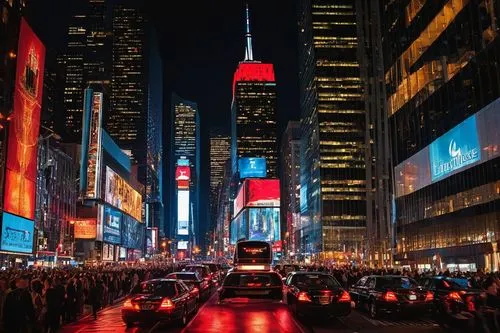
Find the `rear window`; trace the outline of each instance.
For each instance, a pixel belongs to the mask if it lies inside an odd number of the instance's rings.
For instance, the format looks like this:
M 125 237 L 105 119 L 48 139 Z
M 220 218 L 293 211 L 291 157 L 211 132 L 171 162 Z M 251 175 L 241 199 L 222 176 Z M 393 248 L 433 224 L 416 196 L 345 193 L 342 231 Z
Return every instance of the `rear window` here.
M 249 274 L 232 274 L 228 275 L 224 281 L 223 285 L 233 287 L 271 287 L 282 286 L 282 282 L 278 275 L 276 274 L 254 273 Z
M 409 289 L 418 287 L 418 283 L 414 280 L 410 278 L 404 277 L 384 277 L 382 278 L 377 278 L 376 280 L 376 284 L 378 288 L 383 288 L 404 289 Z
M 165 281 L 156 281 L 154 282 L 145 282 L 141 284 L 139 291 L 140 294 L 144 294 L 158 296 L 166 297 L 175 296 L 176 294 L 175 286 L 175 282 Z
M 295 276 L 294 282 L 297 286 L 315 289 L 331 288 L 340 287 L 340 284 L 332 277 L 327 275 L 317 274 L 300 274 Z
M 189 266 L 185 268 L 185 271 L 192 272 L 199 272 L 197 273 L 201 276 L 204 276 L 204 268 L 200 266 Z
M 197 278 L 196 274 L 177 273 L 172 273 L 167 276 L 168 278 L 184 280 L 197 280 Z

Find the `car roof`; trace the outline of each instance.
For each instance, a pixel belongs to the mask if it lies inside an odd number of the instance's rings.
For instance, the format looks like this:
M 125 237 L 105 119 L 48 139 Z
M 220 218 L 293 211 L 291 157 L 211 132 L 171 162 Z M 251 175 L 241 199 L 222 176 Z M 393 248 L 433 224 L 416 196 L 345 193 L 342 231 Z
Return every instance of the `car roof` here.
M 143 282 L 176 282 L 177 280 L 178 279 L 162 278 L 157 278 L 153 279 L 145 281 Z
M 180 271 L 175 271 L 177 272 L 172 272 L 167 274 L 167 276 L 173 274 L 190 274 L 194 275 L 198 273 L 196 272 Z
M 206 267 L 206 265 L 204 264 L 191 264 L 189 265 L 184 266 L 186 267 Z
M 290 274 L 295 275 L 321 275 L 330 276 L 332 275 L 326 272 L 322 272 L 316 271 L 312 272 L 302 271 L 293 271 L 295 272 L 290 272 Z

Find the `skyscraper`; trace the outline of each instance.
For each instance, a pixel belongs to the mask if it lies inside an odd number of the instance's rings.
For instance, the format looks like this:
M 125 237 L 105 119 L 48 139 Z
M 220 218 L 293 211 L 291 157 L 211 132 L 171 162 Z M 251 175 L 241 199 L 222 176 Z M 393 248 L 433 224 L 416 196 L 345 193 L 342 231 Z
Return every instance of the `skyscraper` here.
M 245 59 L 238 64 L 233 80 L 232 121 L 231 156 L 233 174 L 237 173 L 237 160 L 241 157 L 265 157 L 267 161 L 267 177 L 277 177 L 277 106 L 276 85 L 273 65 L 254 60 L 252 46 L 252 39 L 250 31 L 250 21 L 248 5 L 246 11 L 246 40 Z
M 217 200 L 222 186 L 226 162 L 230 159 L 230 154 L 231 140 L 230 136 L 225 135 L 219 130 L 212 130 L 210 133 L 210 219 L 211 230 L 213 229 L 215 221 L 218 204 Z
M 199 218 L 200 166 L 200 124 L 198 107 L 196 103 L 183 99 L 174 93 L 171 100 L 171 106 L 173 130 L 171 131 L 172 135 L 172 152 L 169 164 L 171 168 L 170 178 L 173 183 L 175 180 L 174 172 L 176 168 L 176 164 L 179 159 L 183 159 L 188 160 L 191 175 L 189 187 L 190 193 L 189 195 L 191 207 L 190 222 L 195 235 L 195 242 L 199 245 Z M 169 234 L 175 237 L 176 226 L 174 225 L 177 219 L 177 214 L 176 209 L 172 209 L 171 222 Z M 177 197 L 174 194 L 175 186 L 171 186 L 172 199 Z M 170 200 L 171 207 L 178 207 L 174 200 Z
M 361 259 L 366 228 L 365 134 L 365 114 L 357 51 L 356 11 L 352 0 L 298 0 L 297 5 L 299 25 L 299 60 L 300 102 L 302 119 L 301 130 L 301 206 L 302 224 L 300 232 L 301 253 L 324 254 L 326 258 L 338 259 L 343 258 Z

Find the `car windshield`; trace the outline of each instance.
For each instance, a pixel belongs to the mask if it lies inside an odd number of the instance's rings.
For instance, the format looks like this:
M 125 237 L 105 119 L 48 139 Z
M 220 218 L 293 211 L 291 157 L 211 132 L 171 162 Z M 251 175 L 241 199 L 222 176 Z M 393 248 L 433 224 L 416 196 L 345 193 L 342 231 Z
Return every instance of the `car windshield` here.
M 418 287 L 418 283 L 414 280 L 410 278 L 404 277 L 378 277 L 376 283 L 378 288 L 383 288 L 406 289 L 410 289 Z
M 295 276 L 295 284 L 299 287 L 311 289 L 315 289 L 334 288 L 340 287 L 340 284 L 332 277 L 327 275 L 319 274 L 300 274 Z
M 200 276 L 204 276 L 204 267 L 200 266 L 187 266 L 185 269 L 185 271 L 190 272 L 197 272 Z
M 169 297 L 176 295 L 175 283 L 171 281 L 148 281 L 150 282 L 145 282 L 141 284 L 138 293 L 140 294 L 144 294 L 156 296 Z
M 277 274 L 249 273 L 251 274 L 232 274 L 226 277 L 223 284 L 224 286 L 237 287 L 270 287 L 281 286 L 282 282 Z
M 196 274 L 184 273 L 172 273 L 167 276 L 168 278 L 184 280 L 189 280 L 193 281 L 198 279 L 197 278 Z

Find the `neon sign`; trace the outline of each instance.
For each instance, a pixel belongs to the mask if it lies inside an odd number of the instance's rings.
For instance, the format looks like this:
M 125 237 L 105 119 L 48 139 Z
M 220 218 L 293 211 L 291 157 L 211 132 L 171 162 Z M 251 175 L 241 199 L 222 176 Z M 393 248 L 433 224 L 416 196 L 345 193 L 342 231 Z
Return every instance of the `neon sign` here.
M 274 82 L 275 78 L 273 64 L 264 63 L 256 62 L 241 62 L 238 67 L 234 75 L 233 84 L 233 97 L 237 82 L 249 81 Z

